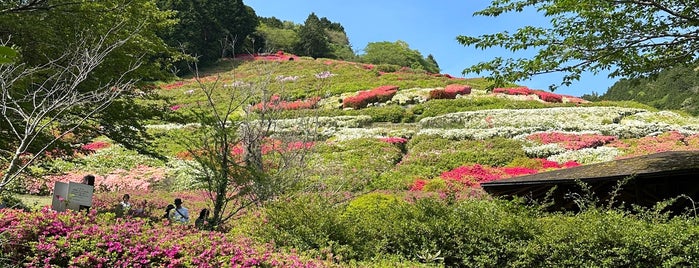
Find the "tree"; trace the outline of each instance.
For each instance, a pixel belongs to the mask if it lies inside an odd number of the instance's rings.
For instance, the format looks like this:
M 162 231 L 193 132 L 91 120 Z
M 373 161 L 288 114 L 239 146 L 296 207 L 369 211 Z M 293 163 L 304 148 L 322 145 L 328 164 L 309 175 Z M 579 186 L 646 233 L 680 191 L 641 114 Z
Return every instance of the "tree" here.
M 175 19 L 179 21 L 177 25 L 161 35 L 169 45 L 180 48 L 187 53 L 199 59 L 200 65 L 208 65 L 221 58 L 240 51 L 229 51 L 233 42 L 245 40 L 249 34 L 253 33 L 258 24 L 258 19 L 253 9 L 245 5 L 242 0 L 205 0 L 201 1 L 183 0 L 159 0 L 158 4 L 163 9 L 178 11 Z
M 439 67 L 431 63 L 426 59 L 422 55 L 419 51 L 411 49 L 405 41 L 399 40 L 395 42 L 377 42 L 369 43 L 364 50 L 365 54 L 361 56 L 362 61 L 365 62 L 375 64 L 390 64 L 413 68 L 413 69 L 424 70 L 433 73 L 439 73 Z
M 611 70 L 610 77 L 637 77 L 657 74 L 661 70 L 682 63 L 691 63 L 697 61 L 699 46 L 699 22 L 698 1 L 672 0 L 663 1 L 649 0 L 601 0 L 583 1 L 515 0 L 496 0 L 486 9 L 476 12 L 475 15 L 496 17 L 506 13 L 535 9 L 550 19 L 550 27 L 524 26 L 513 33 L 503 32 L 478 36 L 458 36 L 457 41 L 464 45 L 482 49 L 493 47 L 502 47 L 512 51 L 539 49 L 535 56 L 527 58 L 509 59 L 500 57 L 465 68 L 464 73 L 489 73 L 488 77 L 500 85 L 504 83 L 525 80 L 535 75 L 556 72 L 565 73 L 560 85 L 569 85 L 580 78 L 582 72 L 589 71 L 595 74 L 604 71 Z M 551 90 L 555 89 L 559 85 L 551 85 Z
M 315 13 L 310 13 L 303 25 L 298 31 L 299 41 L 297 51 L 300 55 L 309 56 L 316 58 L 328 56 L 330 52 L 328 36 L 327 35 L 320 20 Z
M 432 54 L 429 54 L 426 59 L 426 62 L 435 69 L 437 71 L 432 73 L 438 73 L 440 69 L 438 64 L 436 60 Z
M 0 134 L 2 146 L 0 150 L 0 164 L 4 164 L 0 184 L 0 194 L 6 186 L 21 174 L 54 144 L 89 120 L 97 113 L 103 110 L 123 92 L 131 89 L 135 81 L 124 79 L 125 75 L 138 68 L 139 62 L 135 60 L 130 68 L 123 71 L 123 75 L 117 79 L 105 82 L 98 88 L 87 91 L 81 90 L 81 85 L 91 78 L 91 73 L 104 62 L 108 55 L 125 44 L 131 36 L 114 43 L 108 41 L 112 36 L 105 35 L 94 40 L 89 36 L 83 36 L 83 41 L 73 48 L 68 48 L 62 56 L 39 67 L 28 67 L 22 63 L 12 63 L 0 65 L 0 113 L 2 117 Z M 53 131 L 53 136 L 46 135 Z M 121 25 L 116 25 L 114 31 Z
M 26 172 L 28 167 L 44 156 L 47 151 L 54 155 L 63 153 L 72 154 L 71 142 L 79 143 L 99 134 L 114 134 L 134 142 L 134 131 L 146 131 L 137 124 L 126 126 L 114 120 L 109 124 L 100 124 L 99 120 L 105 118 L 116 119 L 129 113 L 117 112 L 107 112 L 114 101 L 127 105 L 133 102 L 117 100 L 125 93 L 130 93 L 135 83 L 141 79 L 154 79 L 162 76 L 163 56 L 169 55 L 168 48 L 154 32 L 173 23 L 169 18 L 171 12 L 164 12 L 157 9 L 153 0 L 72 1 L 68 0 L 4 1 L 0 18 L 0 39 L 5 47 L 11 47 L 11 53 L 0 49 L 0 54 L 10 55 L 11 60 L 0 63 L 0 89 L 2 96 L 0 103 L 0 193 L 10 183 Z M 16 3 L 27 4 L 18 9 Z
M 275 127 L 281 111 L 275 108 L 283 91 L 272 92 L 273 84 L 278 82 L 274 75 L 278 62 L 258 62 L 256 76 L 247 82 L 237 81 L 227 85 L 221 85 L 219 78 L 212 83 L 204 83 L 199 78 L 196 64 L 192 70 L 205 99 L 194 111 L 200 124 L 196 131 L 195 138 L 188 141 L 187 148 L 197 164 L 192 166 L 197 176 L 212 203 L 212 217 L 208 227 L 212 229 L 217 229 L 230 219 L 238 216 L 248 208 L 258 205 L 294 189 L 304 175 L 305 156 L 308 152 L 309 142 L 315 140 L 313 119 L 297 120 L 298 133 L 276 133 Z M 260 102 L 254 106 L 249 103 Z

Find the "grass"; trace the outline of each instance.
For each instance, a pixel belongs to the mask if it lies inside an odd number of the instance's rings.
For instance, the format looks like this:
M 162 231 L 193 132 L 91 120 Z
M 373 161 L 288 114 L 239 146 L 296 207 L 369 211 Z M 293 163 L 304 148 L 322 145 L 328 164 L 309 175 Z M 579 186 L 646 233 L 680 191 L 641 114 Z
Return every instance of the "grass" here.
M 51 206 L 52 202 L 52 196 L 47 196 L 25 195 L 17 195 L 16 197 L 20 199 L 25 205 L 32 209 L 39 209 L 45 206 Z

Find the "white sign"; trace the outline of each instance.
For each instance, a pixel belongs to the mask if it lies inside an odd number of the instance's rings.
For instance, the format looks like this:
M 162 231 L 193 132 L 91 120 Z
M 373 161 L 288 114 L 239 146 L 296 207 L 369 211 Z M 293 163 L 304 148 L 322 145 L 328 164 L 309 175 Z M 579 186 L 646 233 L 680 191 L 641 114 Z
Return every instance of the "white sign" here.
M 62 212 L 66 210 L 66 205 L 68 197 L 68 190 L 69 186 L 67 183 L 59 182 L 55 182 L 54 190 L 53 194 L 52 207 L 53 210 Z
M 92 201 L 94 186 L 90 186 L 90 185 L 72 182 L 69 182 L 68 187 L 68 201 L 67 208 L 73 210 L 79 210 L 80 206 L 85 206 L 89 207 L 92 205 Z

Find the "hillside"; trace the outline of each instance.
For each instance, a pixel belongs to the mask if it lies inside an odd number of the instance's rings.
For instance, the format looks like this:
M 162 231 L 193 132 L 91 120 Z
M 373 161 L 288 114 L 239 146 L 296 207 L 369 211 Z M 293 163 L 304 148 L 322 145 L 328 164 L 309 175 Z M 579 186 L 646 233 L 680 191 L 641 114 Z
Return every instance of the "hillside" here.
M 670 110 L 681 110 L 689 113 L 695 115 L 699 114 L 699 102 L 697 99 L 697 93 L 699 93 L 699 69 L 695 66 L 680 66 L 660 72 L 656 77 L 648 78 L 624 79 L 617 82 L 604 94 L 599 99 L 604 100 L 619 101 L 626 100 L 644 103 L 659 109 Z
M 239 264 L 261 263 L 282 267 L 429 267 L 434 264 L 450 266 L 466 265 L 505 266 L 519 256 L 531 256 L 519 260 L 524 267 L 569 263 L 580 255 L 569 250 L 580 243 L 589 245 L 584 254 L 638 262 L 647 260 L 632 253 L 607 252 L 607 246 L 651 252 L 657 248 L 686 249 L 697 223 L 683 218 L 670 219 L 659 211 L 645 211 L 637 217 L 612 209 L 599 213 L 594 204 L 578 215 L 564 213 L 548 214 L 531 205 L 492 199 L 479 186 L 485 182 L 666 151 L 699 149 L 699 119 L 633 102 L 593 101 L 522 87 L 498 88 L 489 93 L 483 79 L 461 79 L 407 69 L 283 55 L 261 55 L 222 62 L 217 68 L 202 70 L 202 76 L 163 83 L 142 93 L 135 101 L 144 106 L 160 107 L 162 116 L 144 121 L 151 138 L 149 146 L 156 156 L 137 153 L 104 137 L 96 137 L 88 144 L 74 144 L 75 157 L 46 155 L 45 160 L 31 168 L 31 177 L 15 182 L 14 192 L 47 196 L 56 182 L 79 181 L 88 173 L 96 176 L 92 213 L 55 213 L 46 208 L 38 212 L 0 211 L 0 230 L 21 243 L 32 243 L 37 236 L 49 251 L 3 248 L 1 256 L 33 263 L 45 262 L 60 266 L 75 262 L 91 265 L 114 262 L 185 263 L 184 266 Z M 181 226 L 162 219 L 163 209 L 175 198 L 181 198 L 192 215 L 213 205 L 208 186 L 210 173 L 201 172 L 205 157 L 220 155 L 221 150 L 212 150 L 204 141 L 217 133 L 199 131 L 217 122 L 207 103 L 210 96 L 217 109 L 226 109 L 226 100 L 238 101 L 228 123 L 234 126 L 239 119 L 262 123 L 263 115 L 274 117 L 259 144 L 260 162 L 272 184 L 259 184 L 283 193 L 255 204 L 265 188 L 250 195 L 245 187 L 257 187 L 258 181 L 232 185 L 229 221 L 215 232 L 201 231 L 190 224 Z M 230 156 L 241 163 L 247 145 L 237 138 L 229 146 Z M 679 262 L 675 256 L 684 254 L 653 255 L 653 263 Z M 124 211 L 119 204 L 124 193 L 130 194 L 134 209 Z M 597 258 L 585 258 L 573 263 L 603 265 Z M 237 172 L 226 179 L 235 182 L 246 174 Z M 683 234 L 689 240 L 675 239 L 667 230 Z M 637 243 L 639 229 L 650 240 Z M 593 201 L 575 198 L 580 205 Z M 607 239 L 611 227 L 616 239 Z

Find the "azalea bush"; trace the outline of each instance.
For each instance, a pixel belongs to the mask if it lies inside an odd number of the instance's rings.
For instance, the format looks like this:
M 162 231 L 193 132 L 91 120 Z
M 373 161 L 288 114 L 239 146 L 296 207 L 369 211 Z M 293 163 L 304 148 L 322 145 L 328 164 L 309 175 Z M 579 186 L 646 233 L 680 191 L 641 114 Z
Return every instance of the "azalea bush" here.
M 431 101 L 433 99 L 455 99 L 457 95 L 466 95 L 471 93 L 471 88 L 470 86 L 454 84 L 449 84 L 446 88 L 442 89 L 436 89 L 429 92 Z
M 357 109 L 363 108 L 372 103 L 380 103 L 385 102 L 389 100 L 397 93 L 398 86 L 383 86 L 375 88 L 371 90 L 358 92 L 360 94 L 343 99 L 343 107 L 347 107 Z
M 543 171 L 547 171 L 552 169 L 567 168 L 581 165 L 574 161 L 570 161 L 560 164 L 556 162 L 545 159 L 531 159 L 528 163 L 524 162 L 525 166 L 514 166 L 513 163 L 524 163 L 521 159 L 516 159 L 505 167 L 489 167 L 478 164 L 462 166 L 456 168 L 448 171 L 442 172 L 438 179 L 444 180 L 446 189 L 439 189 L 437 190 L 459 191 L 469 188 L 476 188 L 480 187 L 480 183 L 494 181 L 507 178 L 533 174 Z M 411 191 L 422 191 L 429 182 L 422 179 L 416 179 L 410 187 Z
M 251 110 L 255 111 L 270 110 L 274 111 L 281 110 L 289 110 L 310 109 L 314 108 L 320 99 L 320 97 L 312 97 L 304 100 L 300 100 L 292 101 L 288 102 L 280 99 L 279 95 L 273 95 L 268 102 L 254 104 Z
M 541 132 L 532 134 L 526 137 L 526 139 L 543 144 L 550 144 L 552 143 L 559 144 L 564 148 L 568 150 L 578 150 L 584 148 L 591 148 L 598 147 L 616 140 L 617 138 L 613 136 L 607 136 L 589 133 L 580 134 L 556 132 Z
M 436 177 L 446 170 L 450 170 L 466 164 L 480 163 L 484 165 L 495 166 L 505 166 L 514 159 L 520 157 L 525 157 L 521 142 L 510 139 L 496 138 L 484 140 L 471 140 L 455 141 L 433 136 L 421 135 L 412 138 L 406 145 L 407 153 L 393 169 L 383 173 L 372 185 L 377 189 L 408 189 L 415 179 L 427 179 Z
M 306 184 L 313 189 L 324 191 L 328 190 L 356 192 L 366 190 L 380 175 L 394 167 L 403 155 L 401 148 L 403 144 L 385 142 L 375 138 L 362 138 L 343 141 L 326 143 L 316 147 L 314 154 L 310 155 L 310 161 L 309 178 Z
M 650 154 L 648 153 L 653 153 L 677 150 L 699 150 L 699 134 L 685 135 L 677 131 L 670 131 L 654 136 L 650 136 L 637 139 L 624 139 L 610 144 L 610 146 L 616 147 L 622 151 L 624 157 L 629 157 Z
M 168 223 L 160 224 L 149 224 L 145 219 L 115 219 L 106 214 L 67 212 L 55 212 L 47 209 L 35 212 L 27 212 L 16 210 L 0 210 L 0 232 L 9 243 L 3 243 L 1 249 L 3 258 L 0 262 L 10 265 L 23 265 L 29 267 L 105 267 L 109 266 L 176 267 L 253 267 L 257 266 L 278 267 L 324 267 L 328 265 L 320 261 L 307 259 L 292 253 L 283 253 L 276 250 L 272 244 L 260 244 L 249 239 L 205 232 L 192 228 Z

